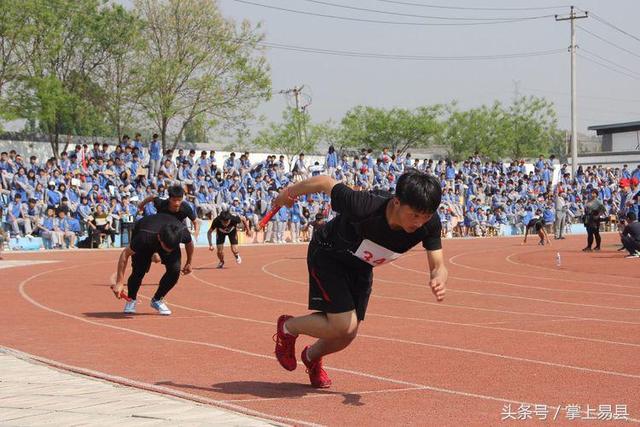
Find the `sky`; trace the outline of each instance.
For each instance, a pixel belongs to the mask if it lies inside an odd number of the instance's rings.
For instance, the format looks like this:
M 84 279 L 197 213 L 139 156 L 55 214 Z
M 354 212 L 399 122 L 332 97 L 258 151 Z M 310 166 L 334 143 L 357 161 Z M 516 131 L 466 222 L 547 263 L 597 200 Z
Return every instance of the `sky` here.
M 463 109 L 489 104 L 496 100 L 509 104 L 516 94 L 542 96 L 555 103 L 561 128 L 570 129 L 570 21 L 556 22 L 554 15 L 567 16 L 572 3 L 561 0 L 531 1 L 513 0 L 217 0 L 224 17 L 261 24 L 266 43 L 307 48 L 375 54 L 432 57 L 468 57 L 558 51 L 548 55 L 477 60 L 411 60 L 345 56 L 294 51 L 270 47 L 265 50 L 271 69 L 273 98 L 259 107 L 259 113 L 276 122 L 290 100 L 278 91 L 302 85 L 311 102 L 309 109 L 314 121 L 339 120 L 350 109 L 357 105 L 409 108 L 456 100 Z M 635 24 L 640 13 L 640 2 L 636 0 L 579 0 L 574 3 L 577 8 L 589 11 L 592 17 L 576 20 L 578 53 L 577 64 L 578 130 L 584 133 L 590 125 L 640 120 L 640 31 Z M 452 24 L 483 23 L 479 25 L 410 25 L 342 20 L 336 17 L 375 21 Z M 389 12 L 387 14 L 344 8 L 338 5 Z M 542 18 L 499 23 L 495 21 L 540 16 Z M 424 18 L 415 15 L 444 17 L 449 19 Z M 335 16 L 331 18 L 312 15 L 308 13 Z M 297 13 L 273 8 L 296 10 L 304 13 Z

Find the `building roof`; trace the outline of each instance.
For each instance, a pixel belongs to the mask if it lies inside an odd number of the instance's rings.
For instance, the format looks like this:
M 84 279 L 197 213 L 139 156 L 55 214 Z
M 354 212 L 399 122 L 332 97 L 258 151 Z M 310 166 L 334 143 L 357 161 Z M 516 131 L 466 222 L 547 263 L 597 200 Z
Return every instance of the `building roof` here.
M 636 121 L 632 122 L 619 123 L 602 125 L 589 126 L 588 129 L 596 131 L 597 135 L 636 131 L 640 130 L 640 121 Z

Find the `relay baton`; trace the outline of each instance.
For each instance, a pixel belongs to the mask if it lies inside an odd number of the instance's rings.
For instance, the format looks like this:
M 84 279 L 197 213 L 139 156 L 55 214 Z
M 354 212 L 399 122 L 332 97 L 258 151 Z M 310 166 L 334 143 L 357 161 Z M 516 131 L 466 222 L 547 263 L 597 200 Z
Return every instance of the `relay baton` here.
M 259 228 L 263 229 L 275 214 L 279 211 L 281 207 L 277 205 L 274 205 L 271 209 L 263 218 L 259 223 Z

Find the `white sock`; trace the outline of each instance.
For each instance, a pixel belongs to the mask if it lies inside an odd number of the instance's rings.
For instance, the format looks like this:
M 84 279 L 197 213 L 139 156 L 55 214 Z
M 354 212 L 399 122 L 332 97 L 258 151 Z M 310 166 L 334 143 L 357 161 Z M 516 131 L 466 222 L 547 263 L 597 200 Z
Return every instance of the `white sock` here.
M 291 334 L 288 330 L 286 326 L 286 323 L 284 323 L 283 326 L 283 330 L 286 335 L 294 336 L 298 336 L 297 335 Z

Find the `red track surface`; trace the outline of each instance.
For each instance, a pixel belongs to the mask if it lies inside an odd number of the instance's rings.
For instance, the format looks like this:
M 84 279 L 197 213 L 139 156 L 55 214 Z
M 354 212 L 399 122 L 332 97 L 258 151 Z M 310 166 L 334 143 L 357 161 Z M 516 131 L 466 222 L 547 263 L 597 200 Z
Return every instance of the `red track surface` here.
M 584 236 L 576 236 L 543 249 L 533 241 L 523 247 L 518 239 L 446 240 L 445 253 L 450 272 L 446 301 L 438 305 L 426 286 L 426 259 L 421 250 L 414 250 L 391 265 L 376 268 L 373 297 L 359 337 L 347 350 L 326 358 L 325 364 L 334 384 L 330 390 L 311 389 L 303 365 L 293 372 L 284 371 L 274 359 L 272 338 L 276 318 L 283 313 L 297 315 L 307 313 L 305 246 L 259 246 L 242 248 L 243 265 L 227 262 L 228 268 L 216 271 L 214 255 L 205 249 L 196 251 L 194 275 L 183 277 L 167 299 L 174 315 L 161 318 L 147 304 L 163 269 L 154 266 L 143 284 L 137 316 L 121 315 L 122 303 L 114 299 L 109 289 L 118 251 L 82 251 L 59 253 L 5 254 L 7 260 L 55 260 L 60 262 L 0 270 L 1 325 L 0 344 L 61 363 L 188 393 L 225 406 L 233 405 L 293 424 L 360 425 L 494 425 L 500 422 L 504 405 L 511 402 L 514 413 L 522 402 L 548 405 L 550 419 L 558 406 L 563 406 L 555 423 L 576 424 L 566 418 L 565 405 L 627 405 L 630 419 L 640 420 L 640 259 L 623 259 L 623 252 L 615 252 L 615 235 L 607 235 L 601 253 L 581 253 Z M 304 337 L 298 340 L 298 350 L 312 340 Z M 562 255 L 562 267 L 554 265 L 557 251 Z

